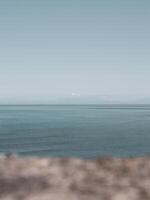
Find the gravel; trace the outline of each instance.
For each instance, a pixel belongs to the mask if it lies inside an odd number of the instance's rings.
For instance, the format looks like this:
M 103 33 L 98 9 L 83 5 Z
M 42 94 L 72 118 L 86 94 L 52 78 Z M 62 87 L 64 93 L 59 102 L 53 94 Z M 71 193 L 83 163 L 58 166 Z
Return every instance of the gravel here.
M 14 155 L 0 155 L 0 200 L 150 200 L 150 157 L 146 156 L 133 158 L 102 158 L 95 160 L 85 160 L 74 158 L 49 158 L 27 157 L 21 157 Z

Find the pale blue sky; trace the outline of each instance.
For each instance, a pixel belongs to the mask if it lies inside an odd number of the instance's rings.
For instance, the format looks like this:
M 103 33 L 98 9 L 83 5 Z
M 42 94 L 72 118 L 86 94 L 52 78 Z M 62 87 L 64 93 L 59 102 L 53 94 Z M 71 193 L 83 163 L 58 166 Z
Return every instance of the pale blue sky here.
M 116 95 L 120 96 L 125 95 L 134 95 L 138 97 L 150 96 L 150 21 L 150 0 L 59 0 L 6 0 L 0 2 L 0 103 L 49 103 L 57 101 L 57 99 L 66 98 L 73 93 L 83 95 Z

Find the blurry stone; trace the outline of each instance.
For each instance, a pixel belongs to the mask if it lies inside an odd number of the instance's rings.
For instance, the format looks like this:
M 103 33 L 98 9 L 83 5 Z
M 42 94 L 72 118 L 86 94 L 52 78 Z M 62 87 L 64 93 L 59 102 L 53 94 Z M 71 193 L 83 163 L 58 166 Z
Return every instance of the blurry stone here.
M 121 159 L 109 157 L 96 160 L 87 160 L 68 158 L 69 159 L 26 157 L 21 157 L 10 154 L 8 155 L 0 155 L 0 200 L 72 200 L 150 200 L 150 157 L 126 158 Z

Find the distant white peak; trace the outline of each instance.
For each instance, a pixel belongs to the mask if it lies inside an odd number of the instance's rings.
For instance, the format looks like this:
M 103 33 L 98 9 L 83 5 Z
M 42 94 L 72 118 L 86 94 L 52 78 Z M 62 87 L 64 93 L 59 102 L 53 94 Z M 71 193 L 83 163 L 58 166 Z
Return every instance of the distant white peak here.
M 71 96 L 81 97 L 79 96 L 82 96 L 78 93 L 72 93 Z

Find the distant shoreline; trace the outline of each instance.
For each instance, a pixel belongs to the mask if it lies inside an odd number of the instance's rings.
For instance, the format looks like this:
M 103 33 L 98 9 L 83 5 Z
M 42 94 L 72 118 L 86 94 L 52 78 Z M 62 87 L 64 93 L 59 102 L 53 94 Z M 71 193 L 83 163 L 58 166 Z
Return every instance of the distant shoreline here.
M 94 104 L 90 103 L 92 104 L 0 104 L 0 106 L 150 106 L 150 104 L 127 104 L 129 103 L 125 104 L 120 103 L 122 104 Z

